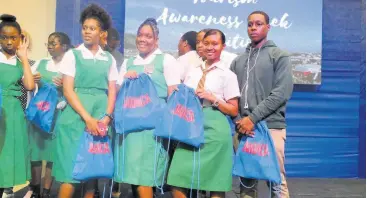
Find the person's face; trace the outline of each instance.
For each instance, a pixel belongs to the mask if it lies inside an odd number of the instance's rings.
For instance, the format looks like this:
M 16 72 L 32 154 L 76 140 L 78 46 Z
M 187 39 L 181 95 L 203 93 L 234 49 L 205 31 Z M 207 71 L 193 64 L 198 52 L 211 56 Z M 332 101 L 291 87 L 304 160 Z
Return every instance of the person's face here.
M 121 45 L 120 42 L 120 40 L 113 39 L 109 41 L 108 40 L 108 45 L 112 50 L 119 49 Z
M 9 26 L 4 26 L 0 31 L 0 44 L 2 49 L 8 54 L 14 55 L 21 41 L 22 37 L 20 33 L 15 27 Z
M 257 43 L 261 41 L 265 38 L 267 37 L 268 32 L 270 28 L 270 25 L 266 23 L 265 17 L 261 14 L 253 14 L 248 17 L 248 26 L 247 30 L 249 38 L 250 38 L 253 43 Z
M 48 39 L 47 47 L 48 51 L 52 57 L 57 57 L 63 54 L 64 52 L 64 48 L 60 41 L 59 37 L 52 35 L 54 36 L 50 36 Z
M 221 36 L 218 32 L 217 34 L 211 35 L 206 37 L 203 42 L 204 44 L 204 54 L 206 58 L 206 60 L 211 61 L 216 61 L 220 60 L 220 57 L 221 53 L 225 46 L 222 42 L 221 37 Z
M 82 37 L 85 45 L 95 45 L 99 44 L 101 39 L 103 36 L 104 31 L 102 31 L 99 21 L 95 20 L 97 19 L 89 18 L 84 21 L 82 28 Z
M 199 56 L 204 58 L 205 56 L 204 51 L 204 47 L 203 40 L 205 33 L 203 32 L 201 32 L 197 34 L 196 41 L 196 50 Z
M 152 52 L 158 45 L 158 39 L 156 38 L 152 29 L 149 25 L 145 25 L 141 27 L 136 38 L 136 45 L 138 50 L 140 54 L 148 54 Z
M 179 41 L 178 46 L 178 52 L 179 56 L 180 56 L 184 55 L 186 51 L 187 43 L 186 41 L 182 40 L 182 37 Z

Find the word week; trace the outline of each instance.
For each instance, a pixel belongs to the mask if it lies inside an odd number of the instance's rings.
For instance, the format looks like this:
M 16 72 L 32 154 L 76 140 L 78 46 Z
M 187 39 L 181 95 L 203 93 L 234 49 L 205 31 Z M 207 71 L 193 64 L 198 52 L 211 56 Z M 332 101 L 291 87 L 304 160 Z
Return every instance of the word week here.
M 123 106 L 123 108 L 138 108 L 143 107 L 150 103 L 151 103 L 151 99 L 148 94 L 143 95 L 138 97 L 126 97 Z
M 190 109 L 187 108 L 180 104 L 178 104 L 174 110 L 172 112 L 173 115 L 176 115 L 181 118 L 187 121 L 188 122 L 194 122 L 195 120 L 194 112 Z
M 105 154 L 110 153 L 110 150 L 109 145 L 106 141 L 106 143 L 95 143 L 91 142 L 89 145 L 88 153 L 89 151 L 89 153 L 98 154 Z
M 257 155 L 263 157 L 267 156 L 269 155 L 269 151 L 268 146 L 267 144 L 254 143 L 250 143 L 246 141 L 246 142 L 242 150 L 242 151 L 253 155 Z

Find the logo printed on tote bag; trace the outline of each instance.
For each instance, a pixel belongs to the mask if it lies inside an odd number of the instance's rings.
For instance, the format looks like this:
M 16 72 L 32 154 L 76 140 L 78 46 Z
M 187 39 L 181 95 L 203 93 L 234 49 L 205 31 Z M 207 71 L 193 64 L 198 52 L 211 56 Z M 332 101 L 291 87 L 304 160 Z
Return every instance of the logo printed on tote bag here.
M 50 103 L 46 101 L 38 101 L 40 102 L 36 103 L 37 109 L 41 111 L 45 112 L 49 110 L 50 110 Z
M 123 108 L 138 108 L 143 107 L 152 102 L 151 99 L 148 94 L 146 94 L 139 97 L 129 97 L 131 96 L 126 97 L 125 102 L 124 100 Z
M 242 151 L 253 155 L 257 155 L 263 157 L 268 156 L 269 154 L 269 149 L 267 144 L 253 143 L 246 142 L 243 147 L 242 150 Z
M 90 153 L 97 154 L 105 154 L 110 153 L 109 144 L 107 143 L 96 143 L 91 142 L 90 141 L 89 146 L 88 152 Z
M 176 115 L 181 118 L 187 121 L 188 122 L 194 122 L 195 120 L 195 118 L 193 110 L 190 109 L 180 104 L 177 104 L 176 108 L 170 112 L 174 115 Z

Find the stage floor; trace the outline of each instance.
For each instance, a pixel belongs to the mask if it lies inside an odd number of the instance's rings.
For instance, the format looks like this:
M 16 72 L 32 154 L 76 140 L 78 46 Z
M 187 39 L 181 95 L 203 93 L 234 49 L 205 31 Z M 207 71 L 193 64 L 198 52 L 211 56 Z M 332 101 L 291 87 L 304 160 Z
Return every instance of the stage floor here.
M 327 198 L 332 197 L 347 198 L 351 197 L 353 198 L 366 197 L 366 180 L 358 179 L 317 179 L 291 178 L 287 180 L 290 191 L 291 198 L 307 198 L 314 197 Z M 239 188 L 238 179 L 234 179 L 232 192 L 227 193 L 225 197 L 231 198 L 235 198 L 239 197 Z M 259 198 L 269 198 L 269 191 L 264 181 L 259 183 Z M 122 193 L 120 197 L 123 198 L 128 198 L 132 197 L 131 189 L 129 185 L 123 184 L 121 189 Z M 23 198 L 27 191 L 27 187 L 19 190 L 15 194 L 15 198 Z M 52 189 L 52 197 L 56 197 L 58 188 L 59 188 L 59 183 L 55 182 Z M 102 194 L 103 190 L 103 185 L 106 180 L 100 180 L 99 186 L 101 194 L 101 198 L 104 196 Z M 172 197 L 169 192 L 162 196 L 158 194 L 157 197 L 168 198 Z M 107 188 L 105 197 L 109 197 L 109 192 Z M 81 198 L 80 194 L 75 196 Z

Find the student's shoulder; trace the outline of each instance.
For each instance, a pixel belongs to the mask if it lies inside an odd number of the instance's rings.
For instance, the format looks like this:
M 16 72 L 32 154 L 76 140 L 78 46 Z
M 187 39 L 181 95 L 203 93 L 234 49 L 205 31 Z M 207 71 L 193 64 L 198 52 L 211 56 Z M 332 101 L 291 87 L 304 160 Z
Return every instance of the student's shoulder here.
M 177 59 L 172 55 L 168 53 L 162 53 L 162 54 L 164 57 L 164 59 L 175 60 Z
M 226 78 L 226 79 L 230 80 L 232 78 L 236 78 L 237 76 L 234 72 L 229 69 L 231 68 L 220 68 L 223 70 L 223 74 Z
M 284 57 L 288 57 L 291 55 L 288 52 L 276 46 L 272 47 L 269 47 L 269 51 L 268 49 L 269 54 L 272 58 L 277 59 Z
M 232 62 L 232 64 L 237 64 L 239 63 L 247 60 L 248 54 L 246 52 L 242 52 L 244 53 L 241 53 L 234 58 Z

